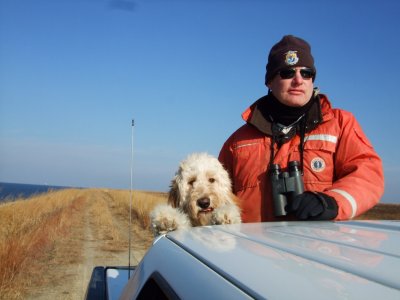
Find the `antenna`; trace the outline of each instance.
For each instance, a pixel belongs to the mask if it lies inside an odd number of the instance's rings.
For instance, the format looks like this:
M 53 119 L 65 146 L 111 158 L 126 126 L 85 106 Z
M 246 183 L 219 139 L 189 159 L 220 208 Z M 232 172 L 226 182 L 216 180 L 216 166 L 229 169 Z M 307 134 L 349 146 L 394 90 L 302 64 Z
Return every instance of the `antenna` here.
M 133 152 L 134 146 L 133 148 L 134 140 L 134 119 L 132 119 L 131 128 L 131 158 L 130 179 L 130 194 L 129 215 L 129 237 L 128 264 L 128 280 L 130 277 L 131 270 L 130 272 L 131 264 L 131 241 L 132 221 L 132 212 L 133 192 L 132 188 L 133 184 L 133 156 L 134 150 Z

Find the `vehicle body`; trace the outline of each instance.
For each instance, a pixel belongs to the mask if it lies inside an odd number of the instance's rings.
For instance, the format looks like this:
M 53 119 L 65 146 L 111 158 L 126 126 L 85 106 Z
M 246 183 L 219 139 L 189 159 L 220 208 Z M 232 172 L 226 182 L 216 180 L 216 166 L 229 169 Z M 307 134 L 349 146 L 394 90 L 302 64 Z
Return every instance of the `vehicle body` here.
M 325 222 L 274 222 L 196 227 L 189 230 L 172 232 L 157 238 L 128 280 L 126 275 L 124 281 L 116 294 L 122 293 L 120 299 L 210 299 L 356 299 L 400 299 L 400 222 L 392 221 L 365 221 Z

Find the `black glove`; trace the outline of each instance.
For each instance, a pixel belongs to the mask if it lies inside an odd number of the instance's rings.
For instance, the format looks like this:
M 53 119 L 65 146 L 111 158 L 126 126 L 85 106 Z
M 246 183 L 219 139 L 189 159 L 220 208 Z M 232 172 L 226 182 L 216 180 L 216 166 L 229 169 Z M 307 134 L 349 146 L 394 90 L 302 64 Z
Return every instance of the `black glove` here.
M 285 207 L 286 213 L 294 213 L 296 217 L 300 220 L 329 220 L 333 219 L 337 216 L 338 212 L 338 206 L 334 198 L 322 193 L 306 192 L 298 195 Z

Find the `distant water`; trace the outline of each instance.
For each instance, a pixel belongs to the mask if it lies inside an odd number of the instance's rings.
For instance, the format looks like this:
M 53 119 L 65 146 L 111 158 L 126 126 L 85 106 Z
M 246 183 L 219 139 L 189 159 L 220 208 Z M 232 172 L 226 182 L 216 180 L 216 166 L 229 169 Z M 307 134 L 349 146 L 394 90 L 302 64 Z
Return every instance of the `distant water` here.
M 17 198 L 26 198 L 53 190 L 64 189 L 68 187 L 57 186 L 41 185 L 28 184 L 10 183 L 6 183 L 0 182 L 0 201 L 11 201 Z

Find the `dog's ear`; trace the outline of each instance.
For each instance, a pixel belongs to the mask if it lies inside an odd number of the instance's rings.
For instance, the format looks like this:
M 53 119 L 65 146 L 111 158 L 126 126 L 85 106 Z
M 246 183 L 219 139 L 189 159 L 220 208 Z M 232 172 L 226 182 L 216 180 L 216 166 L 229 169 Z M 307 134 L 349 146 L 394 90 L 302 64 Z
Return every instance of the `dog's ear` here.
M 168 205 L 169 203 L 172 207 L 176 208 L 179 206 L 180 200 L 180 196 L 178 184 L 176 180 L 176 178 L 174 178 L 171 183 L 170 190 L 168 196 Z

